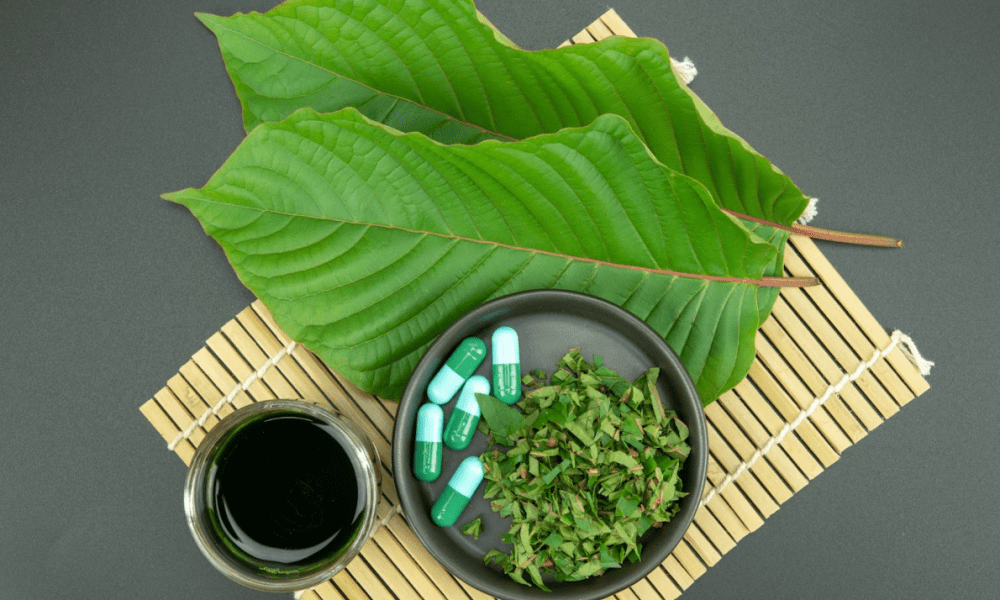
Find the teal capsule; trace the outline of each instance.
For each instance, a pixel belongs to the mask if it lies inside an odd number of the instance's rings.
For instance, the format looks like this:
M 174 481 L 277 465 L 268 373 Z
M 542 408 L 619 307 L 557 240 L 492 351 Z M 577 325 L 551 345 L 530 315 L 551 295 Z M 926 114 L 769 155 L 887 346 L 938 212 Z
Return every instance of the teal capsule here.
M 442 408 L 435 404 L 424 404 L 418 411 L 417 416 L 413 468 L 414 474 L 418 479 L 428 482 L 435 481 L 441 473 L 442 457 L 442 433 L 444 417 Z
M 463 340 L 434 377 L 428 386 L 427 393 L 430 400 L 437 404 L 444 404 L 450 401 L 485 358 L 486 352 L 486 345 L 484 341 L 475 337 L 470 337 Z
M 476 430 L 481 414 L 480 408 L 475 395 L 479 393 L 490 394 L 490 385 L 488 380 L 480 375 L 473 375 L 468 379 L 450 416 L 444 434 L 444 444 L 449 448 L 457 451 L 464 450 L 469 444 Z
M 461 462 L 445 488 L 432 507 L 431 514 L 433 521 L 441 527 L 449 527 L 457 522 L 469 501 L 482 481 L 484 476 L 483 466 L 478 456 L 471 456 L 466 458 Z
M 492 372 L 494 396 L 509 405 L 516 403 L 521 398 L 521 376 L 518 335 L 512 327 L 503 326 L 495 330 L 492 336 Z

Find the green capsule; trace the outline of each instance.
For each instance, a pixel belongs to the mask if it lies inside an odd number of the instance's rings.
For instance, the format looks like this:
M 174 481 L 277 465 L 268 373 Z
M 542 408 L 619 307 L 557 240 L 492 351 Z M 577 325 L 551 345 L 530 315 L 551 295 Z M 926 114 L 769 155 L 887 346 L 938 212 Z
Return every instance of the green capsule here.
M 442 408 L 435 404 L 425 404 L 418 410 L 415 435 L 413 468 L 414 474 L 418 479 L 428 482 L 434 481 L 440 476 L 442 461 L 442 430 L 444 418 Z
M 466 458 L 461 462 L 445 488 L 432 507 L 431 512 L 432 520 L 441 527 L 449 527 L 457 522 L 469 501 L 482 481 L 484 476 L 483 466 L 478 456 L 471 456 Z
M 492 336 L 492 372 L 494 396 L 509 405 L 516 403 L 521 398 L 521 376 L 518 335 L 512 327 L 503 326 L 495 330 Z
M 464 450 L 471 441 L 481 416 L 480 408 L 475 395 L 479 393 L 490 394 L 490 382 L 482 375 L 473 375 L 468 379 L 450 416 L 444 434 L 444 444 L 449 448 L 457 451 Z
M 464 383 L 475 371 L 485 358 L 486 352 L 486 345 L 484 341 L 475 337 L 470 337 L 463 340 L 434 377 L 428 386 L 427 393 L 430 400 L 437 404 L 445 404 L 457 393 Z

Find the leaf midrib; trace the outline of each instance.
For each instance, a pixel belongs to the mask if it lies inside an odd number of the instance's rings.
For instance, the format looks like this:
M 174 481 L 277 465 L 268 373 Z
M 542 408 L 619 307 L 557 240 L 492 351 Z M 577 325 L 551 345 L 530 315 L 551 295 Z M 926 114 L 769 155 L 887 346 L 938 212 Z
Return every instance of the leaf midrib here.
M 346 225 L 374 228 L 423 236 L 431 236 L 454 241 L 485 245 L 496 248 L 503 248 L 531 254 L 548 256 L 615 268 L 668 276 L 675 276 L 714 282 L 755 285 L 767 285 L 767 281 L 760 279 L 695 274 L 686 272 L 624 264 L 586 257 L 525 247 L 482 239 L 478 239 L 458 235 L 412 229 L 396 225 L 356 221 L 323 216 L 301 214 L 267 208 L 241 206 L 198 196 L 185 196 L 179 193 L 165 195 L 166 200 L 176 201 L 182 200 L 193 203 L 197 202 L 241 210 L 273 214 L 287 217 L 319 220 Z

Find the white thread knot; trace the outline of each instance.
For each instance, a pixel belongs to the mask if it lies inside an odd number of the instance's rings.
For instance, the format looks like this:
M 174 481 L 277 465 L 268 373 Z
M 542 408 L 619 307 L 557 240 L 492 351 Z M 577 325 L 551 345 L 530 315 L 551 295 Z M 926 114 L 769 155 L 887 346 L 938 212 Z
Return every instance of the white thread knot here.
M 741 475 L 752 467 L 758 460 L 769 452 L 775 445 L 780 444 L 785 437 L 810 416 L 832 396 L 840 393 L 843 388 L 857 379 L 868 370 L 879 360 L 891 353 L 899 345 L 904 354 L 920 371 L 922 375 L 928 375 L 934 363 L 923 358 L 920 354 L 911 338 L 897 329 L 892 333 L 890 342 L 884 349 L 874 351 L 872 357 L 859 365 L 851 374 L 846 374 L 835 384 L 828 386 L 823 395 L 815 398 L 806 409 L 801 410 L 793 421 L 785 424 L 777 434 L 772 437 L 748 459 L 740 464 L 734 473 L 726 475 L 722 482 L 709 490 L 703 497 L 701 505 L 705 505 Z
M 809 201 L 801 216 L 796 222 L 796 223 L 804 225 L 813 220 L 818 213 L 818 198 L 812 197 Z
M 297 344 L 292 340 L 288 345 L 284 347 L 266 361 L 260 368 L 255 371 L 209 409 L 204 411 L 197 419 L 192 421 L 185 429 L 177 434 L 167 447 L 168 451 L 173 451 L 180 442 L 189 438 L 197 427 L 203 427 L 211 415 L 216 415 L 223 407 L 231 402 L 239 393 L 247 390 L 254 382 L 263 377 L 267 370 L 273 366 L 283 357 L 293 352 Z
M 677 76 L 681 79 L 684 84 L 689 84 L 696 76 L 698 72 L 695 66 L 689 57 L 684 57 L 683 61 L 678 61 L 672 58 L 671 59 L 671 65 Z
M 898 333 L 901 350 L 906 358 L 917 367 L 922 376 L 926 376 L 930 374 L 931 368 L 935 363 L 924 358 L 920 353 L 912 339 L 909 336 L 896 330 L 893 335 L 896 336 Z

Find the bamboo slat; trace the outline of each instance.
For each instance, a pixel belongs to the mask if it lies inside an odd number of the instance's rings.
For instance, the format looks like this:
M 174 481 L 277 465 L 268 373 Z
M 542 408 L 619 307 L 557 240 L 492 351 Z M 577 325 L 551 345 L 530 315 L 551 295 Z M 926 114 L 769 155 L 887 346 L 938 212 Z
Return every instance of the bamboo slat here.
M 706 408 L 710 441 L 709 469 L 702 508 L 676 550 L 644 580 L 614 596 L 620 600 L 673 600 L 808 483 L 839 458 L 840 454 L 930 386 L 898 345 L 883 357 L 877 353 L 896 344 L 809 238 L 792 236 L 784 256 L 788 275 L 819 277 L 820 286 L 782 291 L 769 318 L 757 336 L 757 357 L 746 379 Z M 236 407 L 271 398 L 296 398 L 329 405 L 360 425 L 376 445 L 385 477 L 378 515 L 382 524 L 356 560 L 330 580 L 299 595 L 308 600 L 347 600 L 394 598 L 489 600 L 488 596 L 451 575 L 421 545 L 400 513 L 392 476 L 391 443 L 396 404 L 364 393 L 283 333 L 259 300 L 222 326 L 140 410 L 159 435 L 187 465 L 207 432 Z M 590 43 L 612 35 L 636 35 L 612 9 L 564 44 Z

